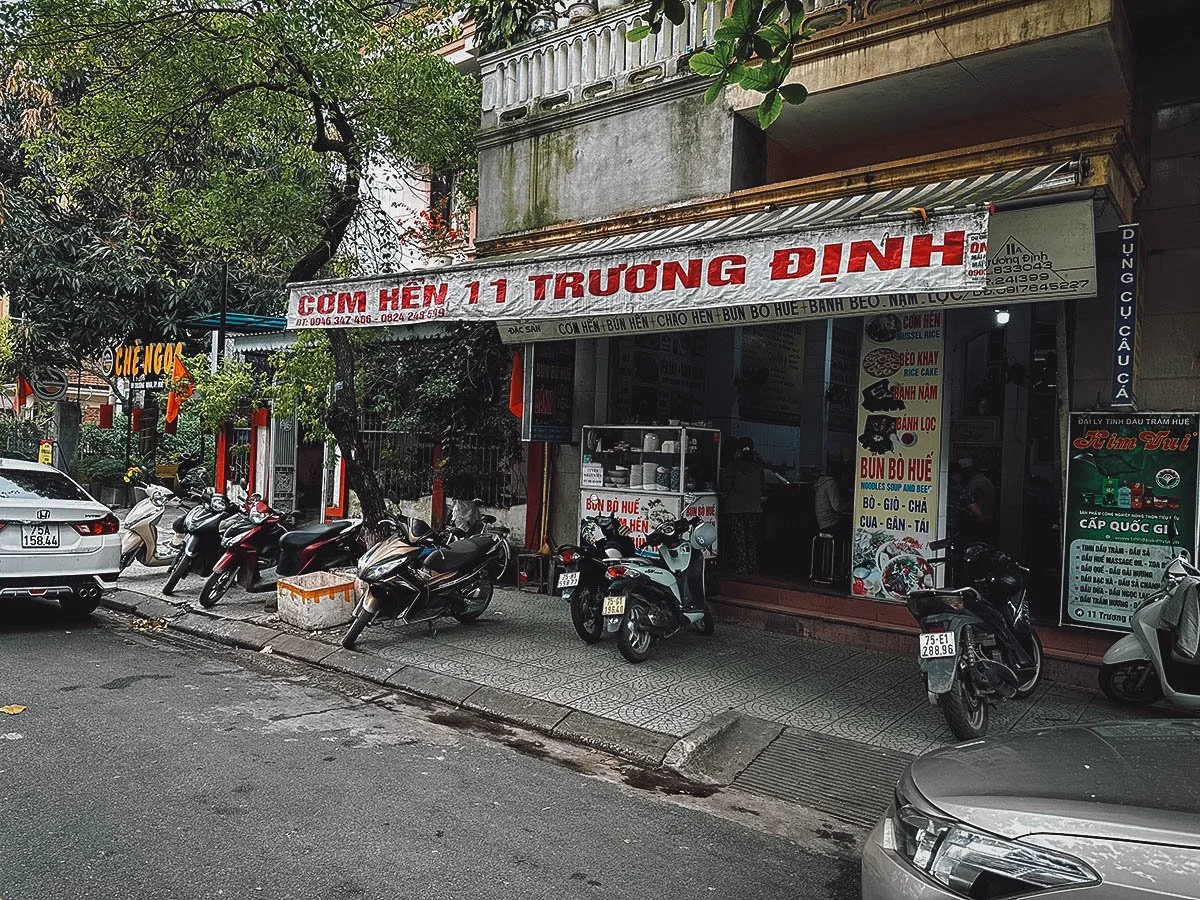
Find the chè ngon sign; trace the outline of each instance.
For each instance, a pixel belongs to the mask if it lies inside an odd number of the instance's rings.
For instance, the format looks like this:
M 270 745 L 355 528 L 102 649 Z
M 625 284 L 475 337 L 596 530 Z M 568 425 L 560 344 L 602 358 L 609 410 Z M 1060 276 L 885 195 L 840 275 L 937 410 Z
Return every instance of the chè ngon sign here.
M 778 301 L 821 301 L 865 295 L 937 291 L 982 290 L 986 284 L 988 211 L 981 209 L 937 217 L 928 222 L 885 220 L 680 246 L 640 249 L 560 259 L 483 262 L 454 268 L 346 281 L 317 282 L 290 286 L 288 328 L 368 327 L 436 320 L 476 320 L 507 321 L 641 312 L 680 311 L 731 304 L 760 304 Z

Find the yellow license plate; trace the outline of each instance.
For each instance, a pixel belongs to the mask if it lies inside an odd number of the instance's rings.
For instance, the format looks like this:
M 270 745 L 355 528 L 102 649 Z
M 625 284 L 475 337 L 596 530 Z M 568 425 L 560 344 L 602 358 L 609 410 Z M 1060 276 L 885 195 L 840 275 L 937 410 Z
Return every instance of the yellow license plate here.
M 624 595 L 619 595 L 615 596 L 605 596 L 602 611 L 603 616 L 614 616 L 623 615 L 626 604 L 626 599 Z

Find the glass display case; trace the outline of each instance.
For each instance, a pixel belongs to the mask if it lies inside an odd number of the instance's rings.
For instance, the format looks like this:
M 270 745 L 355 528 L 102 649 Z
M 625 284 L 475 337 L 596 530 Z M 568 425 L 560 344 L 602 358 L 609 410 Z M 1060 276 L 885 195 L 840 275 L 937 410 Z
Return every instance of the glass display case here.
M 717 526 L 721 433 L 715 429 L 680 426 L 585 426 L 582 432 L 580 480 L 580 519 L 607 513 L 614 515 L 628 528 L 641 554 L 654 557 L 655 551 L 643 547 L 645 536 L 662 522 L 693 516 Z

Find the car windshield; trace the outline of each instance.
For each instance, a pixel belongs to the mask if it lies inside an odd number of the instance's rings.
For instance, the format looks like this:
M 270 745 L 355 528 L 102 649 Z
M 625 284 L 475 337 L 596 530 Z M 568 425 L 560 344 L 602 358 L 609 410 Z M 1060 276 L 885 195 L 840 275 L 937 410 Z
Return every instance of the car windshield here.
M 0 499 L 33 500 L 90 500 L 91 498 L 75 484 L 59 473 L 40 470 L 14 469 L 0 469 Z

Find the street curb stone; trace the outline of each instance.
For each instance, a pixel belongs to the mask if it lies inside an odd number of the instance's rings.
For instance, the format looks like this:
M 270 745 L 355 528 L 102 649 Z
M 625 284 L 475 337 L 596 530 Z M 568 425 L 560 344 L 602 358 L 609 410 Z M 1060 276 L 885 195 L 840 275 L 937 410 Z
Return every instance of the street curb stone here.
M 665 759 L 664 765 L 691 781 L 719 785 L 729 785 L 785 730 L 782 724 L 730 710 L 708 720 L 678 742 Z
M 524 696 L 503 689 L 481 686 L 461 703 L 463 708 L 479 712 L 491 717 L 525 726 L 547 733 L 552 733 L 554 728 L 571 712 L 570 708 L 552 702 Z
M 573 710 L 550 731 L 556 737 L 571 739 L 612 752 L 640 763 L 656 767 L 661 766 L 665 756 L 677 740 L 675 736 L 604 718 L 585 712 Z
M 321 667 L 358 677 L 383 685 L 389 684 L 389 679 L 405 667 L 393 661 L 386 661 L 370 655 L 350 651 L 343 648 L 336 648 L 321 659 Z
M 194 613 L 186 613 L 169 621 L 170 628 L 202 637 L 224 644 L 245 649 L 260 650 L 283 633 L 254 624 L 212 618 Z
M 417 695 L 450 703 L 457 706 L 480 687 L 477 683 L 452 676 L 445 675 L 407 665 L 386 679 L 385 684 Z
M 183 614 L 185 610 L 169 602 L 155 598 L 147 597 L 138 602 L 135 611 L 136 615 L 147 618 L 162 620 L 170 620 Z
M 734 710 L 727 710 L 717 715 L 710 717 L 675 743 L 667 753 L 663 761 L 664 766 L 680 773 L 690 760 L 702 747 L 715 741 L 738 721 L 741 714 Z
M 328 645 L 291 634 L 279 632 L 268 644 L 274 653 L 316 665 L 320 665 L 323 659 L 332 654 L 333 650 Z

